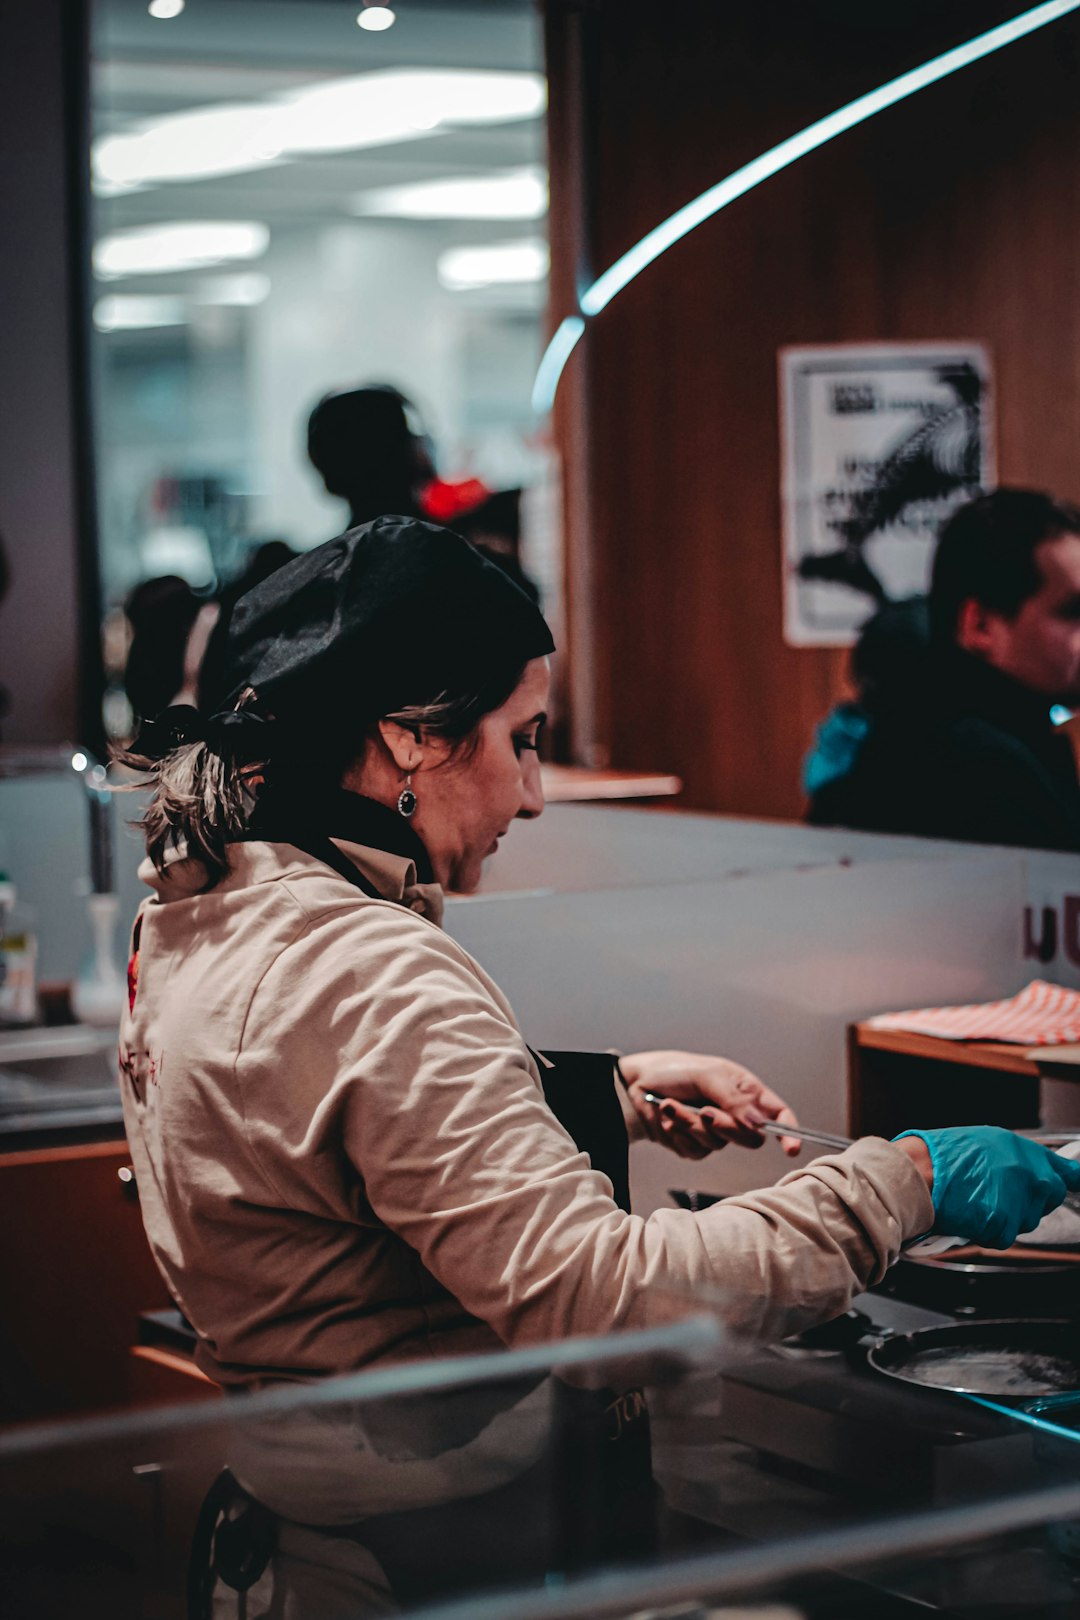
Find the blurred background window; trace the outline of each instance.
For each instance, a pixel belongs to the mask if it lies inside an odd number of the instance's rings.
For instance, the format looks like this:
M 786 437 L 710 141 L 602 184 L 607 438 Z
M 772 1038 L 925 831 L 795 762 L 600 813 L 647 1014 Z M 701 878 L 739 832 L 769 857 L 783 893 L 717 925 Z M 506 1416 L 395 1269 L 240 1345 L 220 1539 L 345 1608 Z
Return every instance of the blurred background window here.
M 528 397 L 541 348 L 548 265 L 542 41 L 531 0 L 367 6 L 348 0 L 96 0 L 93 38 L 93 288 L 95 423 L 109 733 L 123 737 L 133 722 L 123 672 L 132 633 L 165 601 L 180 687 L 188 622 L 253 567 L 270 541 L 304 550 L 340 532 L 349 522 L 346 502 L 327 493 L 307 454 L 307 417 L 323 395 L 377 383 L 404 395 L 409 428 L 430 450 L 425 510 L 468 529 L 496 549 L 511 552 L 559 619 L 558 548 L 549 449 Z M 157 700 L 174 675 L 171 666 L 147 685 Z

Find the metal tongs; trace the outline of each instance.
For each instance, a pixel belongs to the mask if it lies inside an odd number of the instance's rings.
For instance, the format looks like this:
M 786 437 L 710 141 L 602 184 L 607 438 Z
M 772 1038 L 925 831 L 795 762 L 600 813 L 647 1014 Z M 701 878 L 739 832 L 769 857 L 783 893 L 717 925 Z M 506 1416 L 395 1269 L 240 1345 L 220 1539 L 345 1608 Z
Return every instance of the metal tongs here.
M 752 1128 L 763 1134 L 778 1137 L 788 1137 L 839 1150 L 850 1147 L 855 1139 L 798 1125 L 783 1125 L 767 1119 Z M 645 1100 L 655 1105 L 661 1105 L 666 1101 L 671 1100 L 649 1090 L 642 1093 Z M 710 1105 L 683 1102 L 682 1106 L 697 1110 Z
M 788 1137 L 838 1150 L 853 1146 L 854 1138 L 797 1125 L 784 1125 L 767 1119 L 752 1127 L 762 1134 L 779 1138 Z M 1069 1131 L 1023 1131 L 1016 1133 L 1048 1147 L 1055 1143 L 1063 1143 L 1074 1140 L 1080 1135 L 1080 1127 Z M 1064 1206 L 1080 1214 L 1080 1192 L 1068 1192 L 1064 1200 Z M 644 1100 L 659 1106 L 669 1099 L 650 1091 L 644 1091 Z M 688 1108 L 699 1109 L 709 1104 L 683 1103 Z
M 767 1119 L 752 1127 L 763 1134 L 778 1137 L 789 1137 L 841 1150 L 853 1145 L 855 1139 L 845 1136 L 799 1125 L 788 1125 Z M 1043 1145 L 1063 1144 L 1080 1138 L 1080 1125 L 1072 1128 L 1053 1130 L 1018 1130 L 1016 1134 Z M 670 1099 L 651 1091 L 644 1091 L 642 1095 L 646 1101 L 658 1106 L 670 1101 L 680 1102 L 682 1106 L 698 1111 L 712 1104 L 684 1102 L 680 1099 Z

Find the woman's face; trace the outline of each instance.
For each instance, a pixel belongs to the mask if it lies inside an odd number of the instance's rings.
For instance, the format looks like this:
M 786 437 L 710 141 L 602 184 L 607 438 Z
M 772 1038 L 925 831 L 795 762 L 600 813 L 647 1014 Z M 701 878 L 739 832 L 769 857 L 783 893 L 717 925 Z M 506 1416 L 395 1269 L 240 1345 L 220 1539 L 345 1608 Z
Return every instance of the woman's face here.
M 544 803 L 536 745 L 549 700 L 550 674 L 547 658 L 532 659 L 507 702 L 481 719 L 473 748 L 468 744 L 438 757 L 412 775 L 418 804 L 412 823 L 429 853 L 437 880 L 446 888 L 469 893 L 478 886 L 483 860 L 493 853 L 515 817 L 534 818 L 541 813 Z

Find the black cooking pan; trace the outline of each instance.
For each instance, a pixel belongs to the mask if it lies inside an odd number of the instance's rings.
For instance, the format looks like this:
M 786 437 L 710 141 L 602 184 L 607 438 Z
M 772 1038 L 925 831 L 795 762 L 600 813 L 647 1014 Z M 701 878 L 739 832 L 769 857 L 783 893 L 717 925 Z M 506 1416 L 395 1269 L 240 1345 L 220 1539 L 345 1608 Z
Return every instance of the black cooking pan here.
M 927 1390 L 951 1394 L 977 1395 L 1001 1404 L 1020 1407 L 1030 1403 L 1080 1403 L 1080 1324 L 1066 1319 L 1009 1319 L 945 1324 L 899 1333 L 875 1323 L 864 1311 L 852 1310 L 788 1342 L 804 1349 L 841 1351 L 854 1366 L 870 1366 L 875 1372 Z
M 1021 1407 L 1032 1401 L 1071 1395 L 1080 1405 L 1080 1325 L 1066 1320 L 1005 1320 L 970 1322 L 884 1335 L 867 1351 L 867 1363 L 886 1376 L 932 1390 L 983 1397 L 1005 1405 Z
M 1048 1250 L 1030 1256 L 1018 1247 L 1006 1252 L 946 1251 L 938 1256 L 904 1252 L 875 1290 L 937 1312 L 995 1320 L 1010 1318 L 1057 1319 L 1068 1317 L 1080 1318 L 1080 1264 L 1072 1259 L 1055 1259 Z
M 1080 1325 L 1065 1319 L 984 1321 L 945 1324 L 901 1333 L 881 1326 L 860 1310 L 850 1310 L 845 1315 L 807 1331 L 787 1343 L 800 1349 L 841 1351 L 853 1366 L 920 1388 L 926 1393 L 968 1397 L 1016 1410 L 1021 1422 L 1030 1413 L 1075 1427 L 1080 1440 Z

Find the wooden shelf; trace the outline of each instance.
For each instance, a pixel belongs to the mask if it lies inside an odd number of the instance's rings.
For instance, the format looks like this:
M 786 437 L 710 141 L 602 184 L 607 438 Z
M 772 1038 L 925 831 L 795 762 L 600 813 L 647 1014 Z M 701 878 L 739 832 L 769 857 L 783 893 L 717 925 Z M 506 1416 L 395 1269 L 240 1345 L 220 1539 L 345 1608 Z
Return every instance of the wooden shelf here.
M 951 1063 L 1036 1078 L 1041 1070 L 1027 1055 L 1027 1048 L 1022 1045 L 998 1042 L 949 1040 L 908 1031 L 878 1029 L 865 1021 L 851 1026 L 856 1046 L 874 1050 L 904 1053 L 917 1058 L 931 1058 Z
M 987 1123 L 1022 1129 L 1038 1126 L 1040 1069 L 1025 1047 L 1002 1042 L 952 1041 L 907 1031 L 883 1030 L 861 1021 L 848 1027 L 848 1133 L 854 1137 L 871 1134 L 892 1137 L 905 1128 Z
M 678 776 L 656 773 L 623 771 L 544 763 L 540 766 L 545 798 L 550 803 L 583 802 L 601 802 L 671 797 L 681 793 L 683 784 Z
M 171 1405 L 176 1403 L 217 1400 L 222 1398 L 223 1390 L 201 1371 L 190 1356 L 155 1346 L 135 1345 L 132 1349 L 130 1404 L 137 1406 Z

